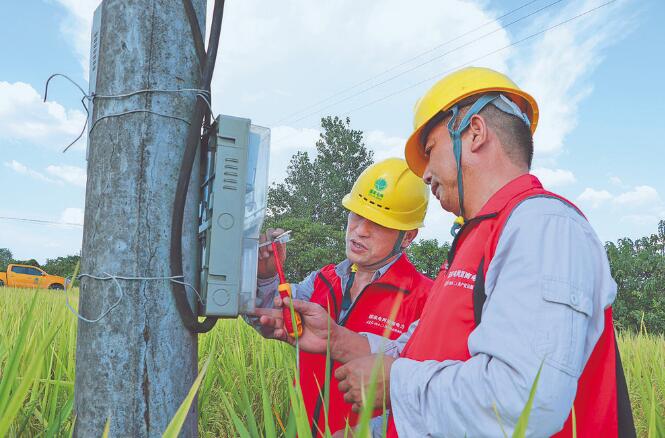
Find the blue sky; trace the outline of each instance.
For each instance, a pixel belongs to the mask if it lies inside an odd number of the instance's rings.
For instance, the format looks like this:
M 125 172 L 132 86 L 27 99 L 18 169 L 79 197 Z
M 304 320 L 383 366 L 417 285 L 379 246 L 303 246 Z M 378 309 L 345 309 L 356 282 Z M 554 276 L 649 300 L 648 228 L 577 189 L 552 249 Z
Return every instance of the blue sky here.
M 659 219 L 665 219 L 665 125 L 660 120 L 665 108 L 665 92 L 662 85 L 665 1 L 602 1 L 473 1 L 439 0 L 355 2 L 346 0 L 323 4 L 293 0 L 276 2 L 227 0 L 219 62 L 213 82 L 213 111 L 253 118 L 254 122 L 272 128 L 271 180 L 282 180 L 289 157 L 297 150 L 313 150 L 321 115 L 351 116 L 353 127 L 366 132 L 366 144 L 380 158 L 402 155 L 404 139 L 409 135 L 413 103 L 434 81 L 448 70 L 470 63 L 506 71 L 539 101 L 542 116 L 537 133 L 534 171 L 548 187 L 577 203 L 588 216 L 602 241 L 639 237 L 654 232 Z M 53 72 L 66 73 L 86 88 L 91 17 L 98 0 L 32 0 L 28 3 L 5 2 L 0 8 L 0 179 L 4 190 L 0 216 L 82 224 L 85 195 L 85 140 L 63 155 L 60 150 L 78 135 L 83 123 L 78 91 L 65 81 L 54 82 L 46 104 L 42 103 L 45 79 Z M 0 247 L 9 247 L 17 258 L 45 259 L 79 252 L 81 244 L 81 226 L 44 224 L 0 219 Z M 421 237 L 449 240 L 451 217 L 432 202 Z M 556 25 L 580 14 L 584 15 L 565 24 Z

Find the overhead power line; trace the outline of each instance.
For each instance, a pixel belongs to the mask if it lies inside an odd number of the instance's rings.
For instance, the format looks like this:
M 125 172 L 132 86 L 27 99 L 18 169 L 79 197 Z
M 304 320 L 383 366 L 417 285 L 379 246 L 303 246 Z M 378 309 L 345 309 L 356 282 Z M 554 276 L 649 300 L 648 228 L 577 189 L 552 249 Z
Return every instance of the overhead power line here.
M 509 48 L 520 44 L 535 37 L 587 15 L 592 13 L 604 7 L 616 2 L 618 0 L 610 0 L 567 19 L 539 31 L 531 34 L 512 43 L 484 54 L 478 57 L 441 72 L 393 92 L 388 94 L 345 112 L 342 114 L 347 115 L 370 106 L 430 81 L 441 78 L 441 76 L 479 61 Z M 286 140 L 296 134 L 291 134 L 275 140 L 278 142 Z
M 381 77 L 426 55 L 435 51 L 440 48 L 445 46 L 492 24 L 496 24 L 500 20 L 534 3 L 539 0 L 532 0 L 496 18 L 435 46 L 381 72 L 357 83 L 351 86 L 336 92 L 329 96 L 295 112 L 290 114 L 274 123 L 274 125 L 284 122 L 294 123 L 366 92 L 393 80 L 447 55 L 463 48 L 541 12 L 559 3 L 564 0 L 556 0 L 526 15 L 516 19 L 499 28 L 484 34 L 466 43 L 390 77 L 378 83 L 365 88 L 344 98 L 302 116 L 294 120 L 292 118 L 319 106 L 319 105 L 358 87 Z
M 64 222 L 58 221 L 54 221 L 34 219 L 27 218 L 11 217 L 0 216 L 0 220 L 8 220 L 24 222 L 36 223 L 40 224 L 61 225 L 74 226 L 78 227 L 82 227 L 84 225 L 77 223 Z
M 349 114 L 377 103 L 420 85 L 439 78 L 443 75 L 459 69 L 514 46 L 518 45 L 524 42 L 549 31 L 592 13 L 604 7 L 616 2 L 618 0 L 611 0 L 567 19 L 523 38 L 510 44 L 486 53 L 483 55 L 444 71 L 389 94 L 348 111 L 344 114 Z

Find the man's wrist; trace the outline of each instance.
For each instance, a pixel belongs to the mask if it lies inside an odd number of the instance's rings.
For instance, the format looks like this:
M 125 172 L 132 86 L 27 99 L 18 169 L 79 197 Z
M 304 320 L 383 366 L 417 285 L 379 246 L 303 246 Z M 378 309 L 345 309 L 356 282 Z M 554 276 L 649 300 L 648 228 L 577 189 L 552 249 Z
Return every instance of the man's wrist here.
M 330 350 L 332 359 L 338 362 L 345 363 L 355 358 L 370 355 L 369 343 L 365 337 L 333 322 L 330 331 Z
M 257 285 L 260 286 L 264 286 L 270 284 L 276 280 L 277 276 L 278 275 L 274 274 L 271 276 L 263 277 L 259 275 L 257 275 Z

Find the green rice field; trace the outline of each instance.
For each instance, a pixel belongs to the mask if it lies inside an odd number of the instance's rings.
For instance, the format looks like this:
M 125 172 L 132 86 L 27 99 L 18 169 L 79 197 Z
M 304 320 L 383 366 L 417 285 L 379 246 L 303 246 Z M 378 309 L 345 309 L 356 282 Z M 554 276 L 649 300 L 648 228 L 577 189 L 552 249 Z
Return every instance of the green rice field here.
M 66 307 L 62 292 L 38 291 L 35 305 L 30 314 L 33 291 L 0 287 L 0 436 L 69 436 L 73 426 L 73 415 L 76 331 L 77 320 Z M 294 353 L 292 348 L 281 343 L 264 340 L 241 320 L 220 321 L 210 334 L 200 336 L 199 356 L 202 364 L 209 360 L 198 392 L 200 436 L 206 437 L 257 436 L 292 436 L 286 429 L 301 426 L 307 419 L 296 414 L 289 424 L 290 405 L 299 405 L 298 394 L 291 385 L 294 367 Z M 665 412 L 665 337 L 647 334 L 619 333 L 620 346 L 639 437 L 662 437 Z M 76 289 L 71 300 L 76 308 Z

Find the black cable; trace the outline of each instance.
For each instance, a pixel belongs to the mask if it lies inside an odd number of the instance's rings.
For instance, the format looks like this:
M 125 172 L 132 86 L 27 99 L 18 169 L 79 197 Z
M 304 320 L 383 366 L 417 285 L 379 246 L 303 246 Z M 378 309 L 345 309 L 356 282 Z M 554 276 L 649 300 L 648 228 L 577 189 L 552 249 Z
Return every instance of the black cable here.
M 199 63 L 199 72 L 201 72 L 205 62 L 206 56 L 202 32 L 191 0 L 184 0 L 184 6 L 189 23 Z
M 187 191 L 194 161 L 201 137 L 201 128 L 207 109 L 206 103 L 197 98 L 188 133 L 176 189 L 172 215 L 172 221 L 170 251 L 170 267 L 172 276 L 183 276 L 182 255 L 182 240 L 183 216 Z M 211 29 L 205 61 L 201 69 L 201 76 L 198 87 L 209 91 L 216 60 L 219 43 L 225 0 L 215 0 Z M 212 329 L 218 318 L 214 317 L 208 317 L 201 323 L 198 319 L 198 312 L 193 312 L 187 298 L 186 290 L 183 284 L 172 283 L 172 291 L 177 308 L 184 325 L 193 333 L 205 333 Z M 183 0 L 194 40 L 201 37 L 200 28 L 190 0 Z

